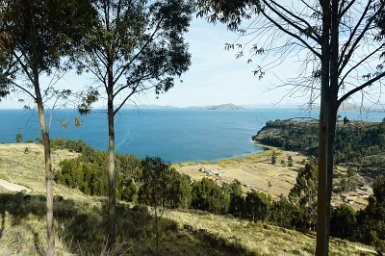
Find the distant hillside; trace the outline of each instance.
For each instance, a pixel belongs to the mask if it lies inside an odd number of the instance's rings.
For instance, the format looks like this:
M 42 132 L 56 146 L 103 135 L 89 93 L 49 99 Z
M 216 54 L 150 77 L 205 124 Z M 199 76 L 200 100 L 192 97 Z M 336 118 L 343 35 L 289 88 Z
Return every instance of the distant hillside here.
M 385 161 L 385 122 L 347 121 L 348 122 L 339 121 L 337 125 L 335 148 L 335 159 L 338 164 L 347 164 L 356 166 L 363 171 L 375 171 L 384 173 Z M 313 157 L 317 157 L 318 153 L 318 138 L 319 130 L 317 121 L 311 120 L 302 121 L 290 119 L 291 120 L 284 120 L 268 121 L 265 126 L 252 138 L 256 142 L 272 146 L 280 147 L 286 150 L 298 151 Z
M 343 102 L 340 107 L 340 111 L 355 112 L 362 112 L 366 113 L 375 112 L 382 112 L 385 110 L 383 109 L 382 109 L 377 106 L 363 106 L 360 104 L 355 104 L 344 102 Z
M 127 105 L 126 104 L 125 109 L 178 109 L 178 107 L 168 105 L 164 106 L 158 105 Z
M 235 105 L 231 103 L 227 103 L 229 104 L 214 105 L 208 106 L 197 106 L 189 107 L 190 109 L 207 110 L 244 110 L 245 108 L 241 106 Z
M 241 106 L 232 104 L 233 103 L 229 103 L 227 104 L 216 105 L 204 106 L 197 106 L 183 107 L 179 107 L 168 105 L 164 106 L 158 105 L 127 105 L 126 104 L 125 109 L 186 109 L 205 110 L 240 110 L 247 109 Z

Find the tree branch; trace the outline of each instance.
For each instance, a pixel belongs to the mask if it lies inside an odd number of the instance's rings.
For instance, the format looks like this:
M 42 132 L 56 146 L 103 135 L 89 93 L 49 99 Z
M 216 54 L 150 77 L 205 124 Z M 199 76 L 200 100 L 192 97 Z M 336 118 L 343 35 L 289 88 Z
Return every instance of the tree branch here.
M 376 53 L 384 47 L 384 44 L 383 44 L 371 53 L 369 54 L 364 58 L 360 60 L 357 64 L 352 67 L 345 73 L 343 77 L 339 83 L 339 87 L 341 86 L 346 78 L 352 71 L 358 67 L 363 63 L 370 58 Z
M 155 35 L 158 31 L 163 20 L 163 18 L 161 18 L 158 23 L 155 29 L 148 40 L 146 42 L 143 46 L 133 58 L 125 65 L 123 67 L 119 73 L 116 77 L 114 81 L 115 84 L 121 77 L 124 73 L 129 67 L 140 55 L 145 49 L 148 45 L 153 39 Z
M 140 84 L 139 83 L 134 87 L 133 88 L 130 94 L 129 93 L 126 97 L 116 109 L 115 108 L 113 115 L 114 113 L 114 117 L 116 114 L 123 106 L 131 96 L 135 93 L 136 93 L 136 90 Z
M 288 14 L 295 18 L 296 19 L 304 23 L 309 29 L 313 29 L 313 26 L 312 26 L 304 19 L 293 13 L 289 10 L 283 6 L 272 0 L 270 1 L 276 6 L 280 8 Z M 315 35 L 307 34 L 312 38 L 312 39 L 318 42 L 319 42 L 320 38 L 320 36 L 315 30 L 311 32 Z M 306 33 L 305 30 L 297 26 L 296 28 L 302 32 L 302 33 Z M 295 22 L 291 21 L 294 26 L 295 24 Z M 284 16 L 282 13 L 282 18 L 284 18 Z M 281 15 L 277 13 L 279 12 L 275 12 L 279 15 Z M 290 19 L 288 18 L 287 18 L 288 20 Z
M 34 80 L 32 76 L 29 72 L 27 67 L 22 61 L 18 55 L 14 52 L 11 53 L 14 55 L 18 62 L 21 66 L 23 70 L 26 74 L 32 83 Z
M 278 29 L 296 39 L 306 46 L 306 48 L 315 54 L 315 55 L 321 59 L 321 57 L 320 53 L 319 53 L 312 48 L 315 48 L 311 46 L 304 40 L 298 35 L 282 27 L 283 26 L 279 24 L 263 10 L 261 8 L 261 12 L 265 17 L 265 18 L 275 25 Z
M 373 16 L 368 19 L 366 25 L 352 45 L 342 64 L 339 69 L 339 73 L 341 73 L 349 61 L 356 48 L 358 44 L 364 36 L 369 29 L 371 24 L 374 20 L 375 18 L 385 6 L 385 2 L 382 2 L 381 6 L 378 9 L 375 14 L 371 15 Z M 348 41 L 344 50 L 341 55 L 341 59 L 345 56 L 346 48 L 347 50 L 350 43 L 353 38 L 356 31 L 354 31 Z M 356 30 L 362 21 L 366 12 L 367 12 L 370 7 L 369 4 L 373 1 L 369 1 L 367 6 L 366 6 L 364 14 L 361 16 L 360 20 L 357 24 L 356 28 L 354 29 Z
M 338 106 L 345 100 L 355 93 L 369 86 L 375 82 L 379 80 L 385 76 L 385 72 L 382 73 L 366 82 L 363 84 L 351 90 L 345 94 L 339 99 L 337 104 Z
M 344 4 L 347 2 L 346 0 L 342 2 L 341 5 L 341 9 L 339 13 L 339 17 L 342 18 L 345 14 L 353 5 L 356 1 L 357 0 L 351 0 L 348 5 L 347 5 L 345 9 L 342 9 Z
M 11 82 L 14 86 L 28 94 L 35 102 L 36 100 L 36 96 L 32 94 L 32 93 L 22 86 L 19 85 L 13 81 L 11 81 Z
M 152 76 L 152 74 L 150 73 L 145 75 L 144 75 L 130 82 L 125 85 L 120 87 L 113 95 L 114 98 L 122 91 L 128 88 L 134 84 L 138 83 L 144 80 L 148 80 L 149 79 L 154 78 L 157 76 Z

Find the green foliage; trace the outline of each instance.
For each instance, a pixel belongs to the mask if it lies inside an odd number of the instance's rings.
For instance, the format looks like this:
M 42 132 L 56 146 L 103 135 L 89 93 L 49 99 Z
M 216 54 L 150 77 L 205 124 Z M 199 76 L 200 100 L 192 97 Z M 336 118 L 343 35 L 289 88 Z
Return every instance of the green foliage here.
M 182 174 L 178 172 L 173 168 L 169 170 L 169 183 L 167 184 L 169 191 L 170 194 L 172 195 L 171 198 L 169 206 L 171 208 L 189 208 L 191 204 L 192 198 L 192 187 L 190 177 L 184 174 Z
M 122 101 L 116 104 L 115 113 L 119 111 L 126 101 L 136 92 L 154 88 L 156 94 L 164 92 L 174 86 L 174 80 L 187 70 L 190 64 L 190 55 L 183 36 L 189 25 L 193 8 L 191 2 L 174 0 L 168 1 L 122 1 L 112 0 L 107 2 L 101 1 L 95 1 L 93 6 L 97 13 L 96 17 L 97 23 L 91 28 L 92 34 L 88 35 L 84 41 L 84 54 L 80 54 L 78 60 L 79 72 L 90 71 L 105 85 L 107 94 L 114 94 L 113 101 L 116 95 L 121 95 Z M 81 114 L 86 113 L 90 111 L 90 105 L 98 99 L 99 93 L 95 90 L 91 90 L 82 97 L 78 108 Z M 109 73 L 108 77 L 103 79 L 105 73 Z M 104 8 L 109 9 L 107 13 Z
M 81 140 L 66 140 L 62 138 L 56 138 L 53 140 L 51 140 L 51 148 L 54 149 L 67 149 L 71 152 L 74 152 L 81 153 L 84 151 L 92 151 L 92 148 L 87 145 L 86 143 Z
M 239 181 L 235 179 L 230 185 L 230 202 L 229 213 L 230 213 L 234 216 L 238 217 L 242 217 L 243 210 L 245 201 L 244 198 L 240 181 Z
M 271 210 L 270 220 L 275 224 L 279 226 L 287 228 L 295 226 L 295 224 L 299 221 L 295 220 L 298 218 L 298 208 L 293 204 L 285 197 L 281 194 L 279 198 L 279 200 L 275 200 L 272 205 Z
M 274 150 L 271 157 L 271 162 L 272 164 L 276 164 L 277 156 L 276 157 L 276 153 Z
M 270 196 L 266 194 L 261 192 L 256 192 L 255 190 L 251 190 L 253 191 L 247 193 L 246 196 L 245 201 L 244 214 L 243 216 L 252 220 L 256 222 L 259 221 L 263 221 L 267 220 L 269 216 L 268 216 L 271 205 L 271 198 Z
M 43 141 L 41 137 L 37 136 L 36 135 L 35 142 L 38 144 L 43 144 Z
M 339 163 L 359 164 L 363 163 L 366 165 L 376 164 L 379 160 L 376 155 L 381 153 L 385 148 L 385 127 L 384 122 L 380 123 L 356 121 L 349 121 L 344 124 L 340 121 L 337 125 L 336 140 L 334 145 L 336 162 Z M 253 139 L 261 143 L 282 148 L 288 150 L 298 151 L 315 158 L 318 156 L 318 140 L 319 130 L 318 123 L 314 121 L 298 121 L 291 119 L 287 120 L 282 120 L 268 121 L 265 126 Z M 367 156 L 376 156 L 374 159 L 368 159 Z M 377 164 L 383 164 L 382 162 Z
M 217 183 L 213 180 L 208 178 L 204 178 L 200 181 L 193 182 L 192 187 L 193 187 L 192 192 L 192 204 L 191 204 L 194 209 L 198 209 L 215 213 L 227 213 L 230 203 L 230 191 L 217 185 Z
M 368 206 L 363 210 L 359 211 L 357 214 L 358 230 L 357 235 L 357 239 L 364 242 L 374 244 L 378 247 L 382 247 L 385 242 L 385 176 L 378 176 L 373 184 L 373 196 L 370 197 Z
M 16 138 L 16 143 L 21 143 L 23 139 L 23 138 L 22 134 L 18 133 L 17 132 L 16 136 L 15 140 Z
M 143 162 L 143 170 L 141 178 L 143 184 L 140 189 L 139 196 L 139 201 L 153 207 L 157 207 L 161 206 L 165 208 L 166 207 L 174 206 L 178 204 L 179 195 L 173 193 L 178 189 L 173 187 L 173 181 L 175 170 L 169 168 L 169 165 L 164 163 L 159 157 L 146 157 Z
M 343 204 L 338 207 L 334 209 L 333 209 L 330 222 L 330 228 L 331 226 L 330 232 L 331 236 L 335 236 L 336 237 L 352 239 L 356 230 L 357 226 L 357 223 L 354 209 L 349 206 L 345 204 Z
M 291 155 L 289 155 L 288 158 L 288 166 L 291 167 L 293 166 L 293 159 Z
M 56 148 L 66 148 L 81 153 L 80 157 L 75 159 L 69 159 L 65 160 L 60 163 L 60 170 L 54 173 L 54 179 L 57 183 L 66 185 L 72 188 L 77 188 L 84 193 L 92 195 L 105 196 L 108 194 L 108 174 L 106 164 L 107 154 L 104 152 L 94 150 L 82 141 L 64 141 L 61 139 L 55 139 L 52 144 Z M 139 180 L 142 170 L 141 161 L 135 157 L 130 155 L 121 155 L 117 154 L 115 163 L 117 171 L 116 179 L 117 187 L 116 192 L 117 198 L 128 201 L 137 201 L 138 186 L 135 181 Z
M 301 217 L 297 221 L 302 222 L 305 228 L 312 229 L 315 227 L 316 218 L 317 200 L 317 167 L 313 164 L 307 163 L 303 169 L 299 172 L 296 179 L 296 183 L 290 191 L 289 195 L 289 199 L 300 209 L 300 213 Z
M 95 14 L 90 7 L 90 1 L 82 1 L 68 0 L 64 1 L 58 0 L 32 1 L 14 0 L 16 1 L 3 1 L 3 5 L 7 10 L 2 18 L 2 28 L 9 33 L 7 38 L 2 38 L 0 44 L 15 55 L 19 56 L 17 60 L 25 66 L 20 67 L 24 72 L 36 72 L 32 70 L 36 68 L 38 72 L 45 72 L 50 75 L 53 69 L 60 66 L 60 60 L 63 55 L 71 55 L 89 29 L 90 23 L 94 20 L 90 17 Z M 29 79 L 35 79 L 29 76 Z M 10 61 L 17 61 L 12 59 Z

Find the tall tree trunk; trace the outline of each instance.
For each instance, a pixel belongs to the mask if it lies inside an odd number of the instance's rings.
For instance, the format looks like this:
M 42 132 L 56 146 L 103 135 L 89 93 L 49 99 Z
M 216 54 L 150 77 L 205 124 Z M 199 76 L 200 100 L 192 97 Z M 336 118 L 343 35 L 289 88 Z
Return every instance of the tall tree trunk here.
M 333 165 L 334 158 L 333 155 L 333 147 L 335 135 L 337 110 L 336 104 L 326 101 L 321 104 L 319 147 L 319 157 L 318 188 L 318 198 L 317 221 L 317 240 L 316 255 L 320 256 L 324 256 L 328 255 L 329 235 L 330 227 L 331 199 L 332 187 Z
M 334 145 L 338 106 L 338 76 L 339 40 L 338 0 L 331 0 L 323 2 L 323 18 L 322 65 L 321 98 L 319 133 L 319 153 L 318 192 L 317 225 L 317 237 L 316 256 L 327 256 L 329 248 L 330 219 L 331 211 L 331 204 L 332 184 L 334 160 Z
M 108 185 L 109 189 L 109 224 L 108 235 L 109 247 L 110 249 L 115 246 L 116 236 L 116 209 L 115 186 L 115 161 L 114 163 L 115 155 L 115 145 L 114 122 L 114 117 L 113 94 L 113 74 L 112 63 L 108 68 L 108 129 L 109 142 L 108 151 L 108 167 L 109 181 Z
M 47 256 L 51 256 L 55 255 L 55 241 L 53 217 L 53 177 L 51 159 L 50 139 L 47 131 L 44 113 L 44 108 L 40 90 L 39 79 L 37 70 L 34 73 L 34 85 L 40 125 L 41 133 L 43 140 L 44 149 L 45 169 L 46 195 L 47 196 L 46 201 L 47 213 L 46 211 L 47 231 Z

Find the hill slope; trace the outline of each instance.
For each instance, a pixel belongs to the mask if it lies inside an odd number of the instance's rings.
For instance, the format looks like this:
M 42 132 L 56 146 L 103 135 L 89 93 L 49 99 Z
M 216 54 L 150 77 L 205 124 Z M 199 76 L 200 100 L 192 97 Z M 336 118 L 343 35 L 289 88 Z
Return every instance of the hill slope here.
M 343 164 L 356 167 L 367 176 L 371 177 L 380 174 L 384 174 L 385 160 L 385 122 L 347 121 L 348 122 L 339 121 L 337 125 L 335 148 L 335 157 L 337 164 Z M 289 119 L 290 120 L 283 120 L 269 121 L 253 138 L 254 141 L 264 144 L 284 148 L 282 149 L 298 151 L 313 157 L 317 157 L 318 153 L 318 138 L 319 130 L 317 121 L 301 121 Z
M 233 218 L 198 212 L 165 210 L 160 225 L 162 234 L 160 243 L 162 255 L 309 255 L 313 254 L 315 243 L 315 233 L 302 233 L 268 225 L 258 224 Z M 32 190 L 29 194 L 13 193 L 0 188 L 0 227 L 3 231 L 0 241 L 0 255 L 43 255 L 45 246 L 45 213 L 43 153 L 43 149 L 40 145 L 27 144 L 14 144 L 8 145 L 0 144 L 0 178 L 26 187 Z M 57 240 L 56 245 L 58 255 L 84 254 L 99 254 L 103 249 L 104 237 L 107 220 L 105 213 L 105 198 L 86 196 L 75 189 L 71 189 L 55 184 L 55 224 Z M 130 255 L 152 255 L 155 242 L 151 211 L 145 206 L 137 206 L 125 203 L 119 203 L 117 211 L 119 215 L 118 224 L 118 242 L 121 246 L 120 251 Z M 331 254 L 336 255 L 373 255 L 374 253 L 370 247 L 337 239 L 331 239 Z M 53 151 L 54 159 L 54 169 L 60 159 L 77 156 L 65 150 Z M 26 146 L 30 147 L 30 154 L 24 154 L 24 150 Z

